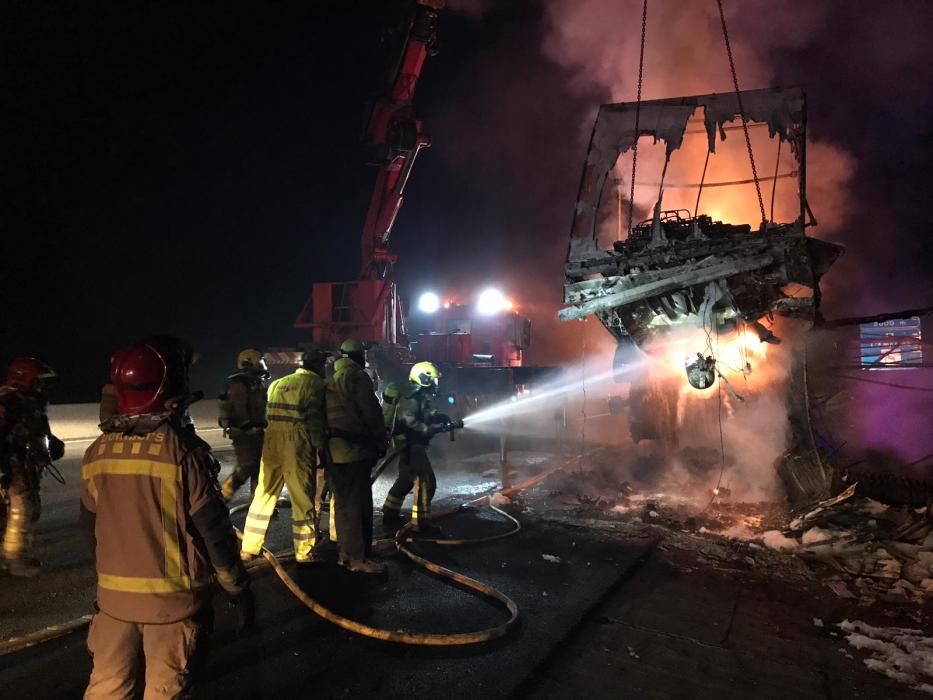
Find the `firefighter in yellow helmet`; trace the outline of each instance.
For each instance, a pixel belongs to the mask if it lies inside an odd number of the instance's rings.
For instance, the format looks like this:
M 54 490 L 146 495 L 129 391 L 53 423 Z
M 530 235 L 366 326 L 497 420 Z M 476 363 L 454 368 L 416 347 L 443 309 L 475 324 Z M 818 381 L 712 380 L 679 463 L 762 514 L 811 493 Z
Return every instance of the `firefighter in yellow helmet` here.
M 408 493 L 414 491 L 412 518 L 421 532 L 431 532 L 430 507 L 436 488 L 436 478 L 427 453 L 427 448 L 433 436 L 441 432 L 462 427 L 462 421 L 452 421 L 448 415 L 439 412 L 431 406 L 431 397 L 436 396 L 441 373 L 432 362 L 418 362 L 411 368 L 408 384 L 401 387 L 388 385 L 384 393 L 383 413 L 387 428 L 397 446 L 404 446 L 399 458 L 399 475 L 389 491 L 383 506 L 383 527 L 388 532 L 395 532 L 402 524 L 401 508 Z
M 380 457 L 385 454 L 388 441 L 380 407 L 371 378 L 365 371 L 365 348 L 362 342 L 348 338 L 340 345 L 341 357 L 334 363 L 334 374 L 327 384 L 326 402 L 329 452 L 327 470 L 330 483 L 335 491 L 332 506 L 335 510 L 339 552 L 339 563 L 352 572 L 367 573 L 381 573 L 384 569 L 382 564 L 371 559 L 373 504 L 371 486 L 371 472 Z
M 300 564 L 314 561 L 314 549 L 316 541 L 319 515 L 316 505 L 317 470 L 320 452 L 325 448 L 324 379 L 326 354 L 315 345 L 303 353 L 300 367 L 293 373 L 275 381 L 269 386 L 266 410 L 267 427 L 265 434 L 258 484 L 245 522 L 241 553 L 244 560 L 253 559 L 260 554 L 268 526 L 283 486 L 287 486 L 291 502 L 293 539 L 296 561 Z
M 219 398 L 219 424 L 232 441 L 237 464 L 221 487 L 222 496 L 228 502 L 245 482 L 251 481 L 251 489 L 254 493 L 259 472 L 266 422 L 266 383 L 270 375 L 261 351 L 250 348 L 240 352 L 237 359 L 238 372 L 228 377 L 227 389 Z
M 219 496 L 216 476 L 219 468 L 208 446 L 189 429 L 185 407 L 198 396 L 189 389 L 190 348 L 175 337 L 159 336 L 141 340 L 115 354 L 111 362 L 111 384 L 117 398 L 114 413 L 101 425 L 103 433 L 85 452 L 81 473 L 80 522 L 94 558 L 97 577 L 97 612 L 90 624 L 87 643 L 94 661 L 85 700 L 135 697 L 139 675 L 145 665 L 145 697 L 187 697 L 208 641 L 213 620 L 212 580 L 221 586 L 236 609 L 239 630 L 253 623 L 253 599 L 247 574 L 239 558 L 236 539 L 226 507 Z

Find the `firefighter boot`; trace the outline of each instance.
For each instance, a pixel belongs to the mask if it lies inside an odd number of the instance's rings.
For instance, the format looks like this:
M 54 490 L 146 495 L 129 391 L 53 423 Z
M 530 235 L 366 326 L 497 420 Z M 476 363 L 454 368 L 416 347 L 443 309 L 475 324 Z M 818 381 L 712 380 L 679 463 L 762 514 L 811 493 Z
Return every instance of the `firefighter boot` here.
M 341 559 L 338 563 L 352 573 L 357 573 L 378 575 L 385 573 L 385 564 L 371 559 Z

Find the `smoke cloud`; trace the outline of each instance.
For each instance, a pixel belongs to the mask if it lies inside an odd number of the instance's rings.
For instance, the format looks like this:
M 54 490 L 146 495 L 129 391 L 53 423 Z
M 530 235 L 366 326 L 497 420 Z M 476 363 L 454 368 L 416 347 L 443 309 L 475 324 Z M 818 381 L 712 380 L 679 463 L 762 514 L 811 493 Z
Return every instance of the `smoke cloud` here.
M 928 262 L 933 251 L 927 204 L 933 166 L 933 94 L 925 88 L 933 77 L 933 56 L 927 41 L 933 30 L 933 7 L 924 3 L 894 2 L 854 6 L 841 0 L 795 0 L 779 3 L 762 0 L 726 0 L 725 6 L 740 88 L 801 85 L 808 94 L 808 199 L 819 224 L 808 233 L 846 244 L 848 251 L 823 280 L 823 308 L 827 317 L 874 313 L 924 304 L 933 288 Z M 439 106 L 437 147 L 452 173 L 466 173 L 459 184 L 470 193 L 461 215 L 470 220 L 494 210 L 499 238 L 484 269 L 508 280 L 521 309 L 536 321 L 531 363 L 579 362 L 583 353 L 608 365 L 612 342 L 596 322 L 559 324 L 555 321 L 572 206 L 596 109 L 601 102 L 635 100 L 642 3 L 638 0 L 554 0 L 522 3 L 458 0 L 450 6 L 469 17 L 470 37 L 485 47 L 453 87 L 455 96 Z M 734 90 L 715 3 L 649 0 L 643 99 Z M 927 395 L 913 392 L 886 393 L 885 414 L 868 414 L 871 405 L 881 405 L 869 385 L 857 385 L 863 412 L 856 425 L 899 423 L 897 412 L 928 416 Z M 758 223 L 759 212 L 753 186 L 704 193 L 700 210 L 733 223 Z M 646 217 L 655 199 L 664 154 L 645 140 L 640 151 L 634 216 Z M 724 181 L 751 177 L 741 131 L 731 131 L 706 181 Z M 771 406 L 762 398 L 762 418 L 749 418 L 744 432 L 750 443 L 769 426 L 768 460 L 787 440 L 780 429 L 783 401 Z M 688 140 L 672 159 L 666 183 L 697 182 L 706 146 Z M 775 172 L 775 145 L 759 130 L 752 135 L 759 175 Z M 783 179 L 776 187 L 775 219 L 788 222 L 796 216 L 791 179 Z M 599 232 L 603 245 L 615 239 L 619 216 L 609 196 Z M 664 208 L 694 208 L 696 190 L 665 189 Z M 625 158 L 616 166 L 627 208 L 630 161 Z M 929 451 L 915 436 L 906 456 L 917 458 Z M 790 171 L 792 162 L 785 147 L 778 172 Z M 920 371 L 909 382 L 929 386 L 928 373 Z M 762 187 L 766 209 L 770 203 L 770 186 Z M 470 241 L 464 239 L 462 253 L 468 257 Z M 737 451 L 745 439 L 736 434 Z

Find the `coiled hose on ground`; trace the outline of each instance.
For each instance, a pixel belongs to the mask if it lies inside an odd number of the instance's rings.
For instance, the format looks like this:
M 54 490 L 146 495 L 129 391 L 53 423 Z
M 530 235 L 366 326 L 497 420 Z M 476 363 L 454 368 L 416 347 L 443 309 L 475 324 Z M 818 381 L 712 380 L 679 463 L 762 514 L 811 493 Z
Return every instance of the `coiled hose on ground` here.
M 518 607 L 508 596 L 488 585 L 435 563 L 415 553 L 409 546 L 416 541 L 447 546 L 457 546 L 490 542 L 517 534 L 522 529 L 519 521 L 492 503 L 490 496 L 484 496 L 434 515 L 435 520 L 451 516 L 468 508 L 486 504 L 494 511 L 509 520 L 513 526 L 509 531 L 485 537 L 468 539 L 449 539 L 417 538 L 410 536 L 414 523 L 410 522 L 400 529 L 394 539 L 397 549 L 415 564 L 442 578 L 473 590 L 505 608 L 509 615 L 509 619 L 497 626 L 474 632 L 447 634 L 431 634 L 383 629 L 364 624 L 337 614 L 309 596 L 286 571 L 276 555 L 264 548 L 262 553 L 264 558 L 273 568 L 280 579 L 297 599 L 319 616 L 348 631 L 372 638 L 409 645 L 428 646 L 458 646 L 482 643 L 504 636 L 517 622 L 519 615 Z M 507 496 L 531 487 L 565 466 L 562 465 L 499 493 Z M 375 471 L 374 481 L 401 450 L 396 449 L 385 457 Z M 232 509 L 231 513 L 244 509 L 247 503 Z M 238 537 L 243 534 L 237 529 Z
M 396 535 L 394 542 L 399 551 L 416 564 L 441 577 L 475 591 L 505 608 L 510 618 L 500 625 L 475 632 L 452 634 L 430 634 L 382 629 L 363 624 L 337 614 L 316 601 L 305 593 L 283 567 L 280 561 L 290 555 L 276 555 L 264 548 L 263 556 L 289 590 L 305 605 L 319 616 L 349 631 L 368 637 L 410 645 L 433 646 L 452 646 L 482 643 L 504 636 L 518 620 L 518 607 L 509 597 L 492 587 L 469 577 L 441 566 L 413 552 L 408 545 L 416 541 L 447 546 L 457 546 L 490 542 L 517 534 L 522 529 L 519 521 L 490 502 L 490 496 L 483 496 L 435 515 L 435 520 L 450 516 L 467 509 L 487 503 L 492 510 L 511 521 L 513 528 L 505 533 L 473 539 L 445 539 L 415 538 L 411 536 L 412 523 L 406 524 Z M 88 625 L 93 615 L 88 614 L 67 622 L 18 637 L 0 642 L 0 657 L 80 630 Z M 529 488 L 567 466 L 562 464 L 514 487 L 501 491 L 500 495 L 509 496 Z M 376 470 L 374 480 L 402 450 L 396 449 L 384 458 Z M 230 509 L 232 514 L 248 508 L 248 503 Z M 242 537 L 241 531 L 236 529 L 238 537 Z

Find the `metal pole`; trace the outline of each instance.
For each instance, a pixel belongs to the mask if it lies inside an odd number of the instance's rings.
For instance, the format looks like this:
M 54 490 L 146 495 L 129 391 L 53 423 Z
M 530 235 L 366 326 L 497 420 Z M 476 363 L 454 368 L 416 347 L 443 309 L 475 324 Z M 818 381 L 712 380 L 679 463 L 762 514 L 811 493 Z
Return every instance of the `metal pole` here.
M 508 489 L 512 487 L 509 471 L 508 456 L 508 438 L 511 427 L 511 420 L 507 420 L 505 425 L 506 429 L 500 436 L 500 478 L 503 489 Z

